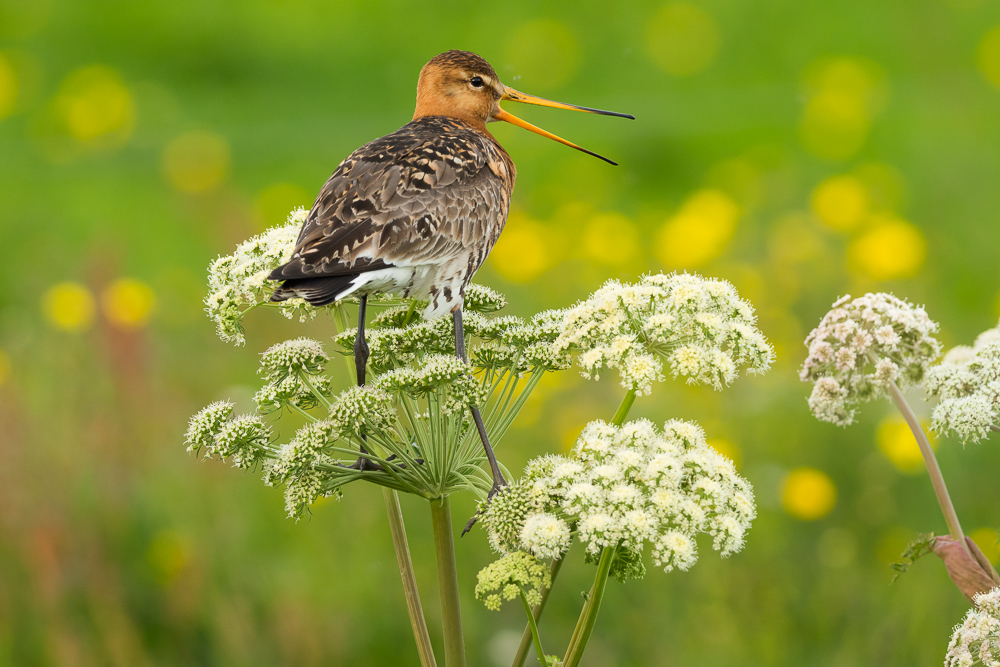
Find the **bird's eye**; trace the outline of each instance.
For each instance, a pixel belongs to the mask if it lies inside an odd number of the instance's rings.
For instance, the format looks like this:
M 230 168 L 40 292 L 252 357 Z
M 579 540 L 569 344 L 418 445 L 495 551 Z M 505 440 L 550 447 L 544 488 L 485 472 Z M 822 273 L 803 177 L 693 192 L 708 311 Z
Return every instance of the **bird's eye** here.
M 481 88 L 484 84 L 484 80 L 479 76 L 473 76 L 470 81 L 471 85 L 477 88 Z

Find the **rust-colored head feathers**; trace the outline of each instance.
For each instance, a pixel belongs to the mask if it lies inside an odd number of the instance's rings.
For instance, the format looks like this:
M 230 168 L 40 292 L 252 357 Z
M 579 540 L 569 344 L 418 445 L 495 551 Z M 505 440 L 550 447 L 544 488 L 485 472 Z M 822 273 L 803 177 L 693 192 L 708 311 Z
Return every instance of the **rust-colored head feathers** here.
M 526 122 L 502 109 L 499 104 L 503 99 L 544 106 L 635 119 L 632 115 L 561 103 L 521 93 L 502 84 L 492 66 L 482 57 L 467 51 L 451 50 L 434 57 L 422 68 L 418 82 L 416 107 L 414 119 L 429 116 L 443 116 L 460 119 L 486 134 L 486 123 L 502 120 L 549 138 L 613 164 L 617 163 Z

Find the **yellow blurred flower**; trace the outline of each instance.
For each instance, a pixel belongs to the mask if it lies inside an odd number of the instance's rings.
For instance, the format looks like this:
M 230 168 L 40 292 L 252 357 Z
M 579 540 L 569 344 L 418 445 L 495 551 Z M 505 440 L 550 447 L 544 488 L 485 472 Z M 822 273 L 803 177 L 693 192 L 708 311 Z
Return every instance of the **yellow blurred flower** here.
M 996 529 L 985 527 L 972 531 L 969 535 L 992 564 L 996 565 L 1000 564 L 1000 543 L 997 542 L 1000 538 Z
M 15 108 L 19 92 L 19 87 L 17 73 L 10 59 L 0 52 L 0 120 L 12 114 Z
M 729 440 L 721 438 L 709 438 L 706 442 L 720 454 L 730 459 L 737 468 L 742 461 L 742 453 L 740 449 L 736 444 Z
M 692 75 L 702 71 L 710 65 L 718 52 L 720 40 L 718 29 L 712 17 L 699 7 L 684 3 L 672 3 L 666 5 L 653 15 L 647 25 L 645 36 L 645 47 L 648 57 L 666 73 L 678 76 Z
M 123 278 L 115 281 L 106 287 L 101 293 L 101 304 L 104 315 L 111 324 L 122 329 L 139 329 L 148 323 L 155 306 L 155 295 L 152 289 L 146 284 L 135 279 Z
M 122 145 L 131 136 L 135 121 L 135 106 L 132 94 L 114 69 L 100 64 L 75 70 L 64 79 L 55 102 L 56 108 L 69 135 L 81 143 L 108 147 Z
M 577 72 L 580 60 L 580 51 L 577 38 L 565 24 L 552 20 L 533 20 L 522 25 L 514 30 L 508 39 L 505 51 L 505 60 L 513 66 L 515 80 L 520 79 L 526 81 L 532 91 L 559 87 L 570 81 Z M 518 88 L 519 84 L 509 82 L 514 88 Z
M 146 559 L 148 564 L 161 584 L 168 584 L 175 580 L 188 566 L 192 559 L 192 549 L 189 541 L 176 531 L 170 530 L 162 530 L 155 534 L 146 551 Z
M 498 273 L 508 281 L 516 283 L 528 283 L 534 280 L 550 267 L 553 260 L 551 253 L 555 250 L 547 241 L 546 231 L 542 224 L 520 213 L 511 213 L 500 238 L 490 254 L 489 261 Z
M 811 521 L 825 517 L 832 511 L 836 503 L 837 493 L 835 484 L 827 474 L 817 469 L 808 467 L 800 467 L 793 470 L 786 476 L 782 486 L 782 504 L 786 512 L 798 519 Z
M 587 257 L 599 262 L 612 265 L 625 265 L 635 261 L 639 254 L 639 234 L 634 224 L 622 214 L 610 212 L 593 215 L 587 222 L 583 230 L 582 247 Z
M 852 242 L 848 248 L 848 258 L 852 268 L 876 280 L 889 280 L 914 276 L 923 265 L 926 258 L 927 246 L 923 234 L 919 229 L 905 220 L 888 216 L 878 216 L 874 221 L 874 226 Z
M 2 387 L 7 381 L 11 374 L 11 367 L 10 358 L 4 350 L 0 349 L 0 387 Z
M 831 177 L 821 182 L 812 192 L 811 205 L 813 212 L 828 226 L 839 231 L 848 231 L 856 228 L 868 217 L 870 206 L 869 196 L 864 183 L 859 178 L 849 175 Z
M 43 314 L 50 324 L 61 330 L 71 332 L 80 332 L 89 328 L 93 322 L 95 311 L 95 304 L 93 295 L 87 287 L 79 283 L 66 281 L 56 284 L 47 290 L 43 296 L 42 303 Z
M 689 197 L 680 208 L 665 224 L 657 238 L 657 256 L 668 268 L 689 268 L 696 267 L 720 255 L 734 234 L 740 214 L 739 206 L 726 194 L 716 189 L 702 189 Z
M 807 101 L 800 127 L 800 133 L 804 146 L 817 157 L 830 160 L 846 159 L 857 153 L 865 143 L 873 115 L 880 109 L 885 93 L 884 77 L 879 67 L 870 61 L 854 58 L 840 57 L 817 62 L 808 68 L 806 75 Z
M 299 185 L 284 182 L 271 185 L 260 192 L 256 199 L 256 205 L 266 227 L 270 227 L 284 223 L 287 219 L 290 211 L 297 207 L 311 208 L 314 196 Z
M 1000 88 L 1000 26 L 997 26 L 988 31 L 980 43 L 977 54 L 977 63 L 980 70 L 990 83 L 995 87 Z
M 178 190 L 190 193 L 202 192 L 214 189 L 222 183 L 228 172 L 230 157 L 229 147 L 225 139 L 218 135 L 207 131 L 190 131 L 175 138 L 164 149 L 162 160 L 163 169 L 168 181 Z
M 905 422 L 897 418 L 888 418 L 879 425 L 876 438 L 879 449 L 898 471 L 905 474 L 918 474 L 924 470 L 923 458 L 918 445 L 911 431 Z M 936 450 L 938 445 L 937 439 L 932 434 L 928 433 L 932 449 Z

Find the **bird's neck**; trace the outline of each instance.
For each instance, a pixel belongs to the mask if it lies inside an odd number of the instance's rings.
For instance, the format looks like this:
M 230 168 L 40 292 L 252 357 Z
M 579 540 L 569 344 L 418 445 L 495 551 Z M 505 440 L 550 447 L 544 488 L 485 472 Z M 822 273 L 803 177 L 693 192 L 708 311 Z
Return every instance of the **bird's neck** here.
M 423 117 L 432 116 L 440 116 L 457 119 L 470 125 L 477 130 L 491 136 L 487 130 L 484 121 L 478 116 L 471 114 L 464 114 L 450 106 L 418 100 L 415 112 L 412 120 L 417 120 Z

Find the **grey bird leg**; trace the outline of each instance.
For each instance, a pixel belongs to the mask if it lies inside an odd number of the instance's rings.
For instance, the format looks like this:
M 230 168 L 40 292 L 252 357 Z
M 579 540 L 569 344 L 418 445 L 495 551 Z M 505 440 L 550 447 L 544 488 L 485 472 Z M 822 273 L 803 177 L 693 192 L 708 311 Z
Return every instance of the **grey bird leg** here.
M 367 363 L 370 351 L 366 341 L 364 332 L 367 301 L 367 294 L 359 298 L 359 315 L 358 330 L 354 346 L 354 352 L 357 375 L 357 386 L 365 385 Z M 362 443 L 359 447 L 362 454 L 349 468 L 361 471 L 371 471 L 382 470 L 382 466 L 363 456 L 369 453 Z
M 507 484 L 500 470 L 494 453 L 488 438 L 484 423 L 479 410 L 477 406 L 471 404 L 470 409 L 486 454 L 493 475 L 493 484 L 487 496 L 487 503 L 494 496 Z M 456 350 L 456 356 L 468 365 L 468 360 L 465 348 L 464 333 L 462 322 L 462 310 L 460 306 L 453 311 Z M 478 519 L 478 513 L 469 520 L 462 533 L 463 537 L 471 529 Z

